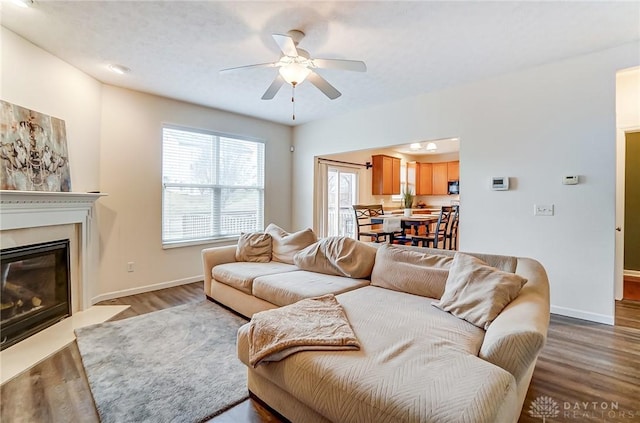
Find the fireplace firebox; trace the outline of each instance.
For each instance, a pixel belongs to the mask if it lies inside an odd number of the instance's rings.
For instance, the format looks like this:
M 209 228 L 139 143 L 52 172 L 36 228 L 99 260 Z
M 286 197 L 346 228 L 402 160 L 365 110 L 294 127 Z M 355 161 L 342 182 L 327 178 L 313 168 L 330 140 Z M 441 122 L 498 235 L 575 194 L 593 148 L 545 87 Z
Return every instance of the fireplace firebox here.
M 1 349 L 4 349 L 54 324 L 70 315 L 71 309 L 69 240 L 56 241 L 0 250 L 1 278 L 0 309 L 0 333 Z

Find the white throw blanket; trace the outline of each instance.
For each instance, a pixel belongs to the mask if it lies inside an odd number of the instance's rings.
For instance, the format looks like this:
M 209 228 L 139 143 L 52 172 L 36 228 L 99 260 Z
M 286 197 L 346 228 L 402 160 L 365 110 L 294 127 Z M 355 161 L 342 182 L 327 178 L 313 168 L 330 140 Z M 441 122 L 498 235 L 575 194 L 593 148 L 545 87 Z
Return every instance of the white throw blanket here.
M 350 325 L 342 307 L 331 293 L 321 297 L 305 299 L 281 308 L 264 311 L 254 314 L 249 327 L 249 361 L 254 368 L 264 362 L 281 360 L 290 355 L 300 351 L 317 350 L 360 350 L 360 345 Z

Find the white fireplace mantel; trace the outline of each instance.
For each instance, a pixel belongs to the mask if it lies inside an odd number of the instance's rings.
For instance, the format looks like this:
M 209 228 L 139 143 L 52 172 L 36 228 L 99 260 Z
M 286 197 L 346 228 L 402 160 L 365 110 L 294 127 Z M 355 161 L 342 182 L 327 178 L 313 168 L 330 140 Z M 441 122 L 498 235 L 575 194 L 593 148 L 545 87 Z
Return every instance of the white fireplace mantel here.
M 0 190 L 0 231 L 58 225 L 78 224 L 80 228 L 80 284 L 81 288 L 80 310 L 88 309 L 91 305 L 91 299 L 92 287 L 96 286 L 94 279 L 97 274 L 95 263 L 97 240 L 92 240 L 93 226 L 93 207 L 96 200 L 108 194 L 100 193 L 24 191 Z

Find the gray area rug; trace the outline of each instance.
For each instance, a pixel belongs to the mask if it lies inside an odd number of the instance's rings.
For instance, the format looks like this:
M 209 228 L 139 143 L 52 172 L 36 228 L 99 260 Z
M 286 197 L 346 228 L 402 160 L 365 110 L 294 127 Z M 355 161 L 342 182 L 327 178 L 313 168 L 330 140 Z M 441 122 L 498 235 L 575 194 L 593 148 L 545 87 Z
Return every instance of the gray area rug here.
M 102 323 L 76 330 L 77 342 L 91 390 L 102 422 L 199 422 L 214 416 L 248 398 L 246 383 L 246 369 L 236 356 L 236 332 L 246 321 L 208 300 L 167 309 L 118 321 Z

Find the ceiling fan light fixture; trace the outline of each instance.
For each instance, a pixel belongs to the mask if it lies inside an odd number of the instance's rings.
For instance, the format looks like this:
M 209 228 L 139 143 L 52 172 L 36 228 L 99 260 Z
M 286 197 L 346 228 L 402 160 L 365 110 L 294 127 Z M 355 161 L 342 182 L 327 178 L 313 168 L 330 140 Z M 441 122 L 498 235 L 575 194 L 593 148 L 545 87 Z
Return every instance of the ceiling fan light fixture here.
M 418 150 L 422 148 L 422 145 L 419 143 L 411 143 L 410 145 L 410 149 L 413 150 Z
M 429 142 L 426 147 L 426 149 L 428 152 L 432 152 L 436 151 L 438 147 L 437 146 L 435 143 L 431 142 Z
M 292 85 L 297 85 L 303 82 L 311 72 L 309 68 L 297 63 L 291 63 L 286 65 L 279 68 L 279 72 L 283 79 L 288 83 Z

